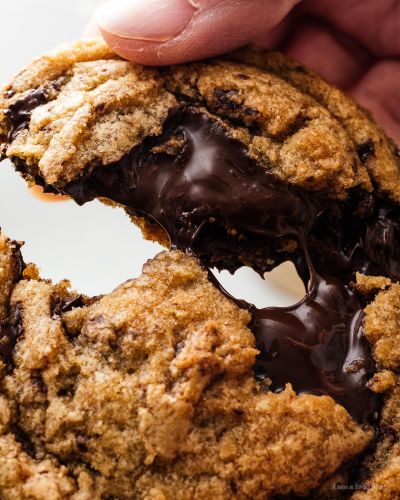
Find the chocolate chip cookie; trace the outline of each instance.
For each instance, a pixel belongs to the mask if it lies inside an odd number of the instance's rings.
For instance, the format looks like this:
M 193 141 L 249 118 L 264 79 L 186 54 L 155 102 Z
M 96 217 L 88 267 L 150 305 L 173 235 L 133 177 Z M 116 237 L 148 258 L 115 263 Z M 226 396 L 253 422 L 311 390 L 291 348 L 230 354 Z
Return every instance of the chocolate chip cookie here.
M 8 279 L 5 298 L 3 377 L 5 459 L 3 471 L 15 460 L 3 487 L 9 498 L 40 498 L 45 488 L 54 488 L 54 498 L 206 498 L 262 498 L 278 496 L 340 497 L 392 499 L 400 495 L 399 384 L 400 225 L 400 158 L 396 146 L 358 105 L 315 75 L 279 54 L 242 50 L 219 59 L 166 68 L 144 68 L 120 59 L 99 40 L 79 42 L 32 62 L 0 94 L 0 138 L 4 157 L 9 157 L 25 178 L 49 190 L 66 194 L 81 204 L 96 198 L 122 206 L 147 236 L 173 248 L 146 265 L 142 277 L 97 300 L 71 294 L 65 284 L 43 283 L 31 268 Z M 215 267 L 233 271 L 245 264 L 262 274 L 285 260 L 293 261 L 308 290 L 304 300 L 289 308 L 258 308 L 229 296 L 205 269 Z

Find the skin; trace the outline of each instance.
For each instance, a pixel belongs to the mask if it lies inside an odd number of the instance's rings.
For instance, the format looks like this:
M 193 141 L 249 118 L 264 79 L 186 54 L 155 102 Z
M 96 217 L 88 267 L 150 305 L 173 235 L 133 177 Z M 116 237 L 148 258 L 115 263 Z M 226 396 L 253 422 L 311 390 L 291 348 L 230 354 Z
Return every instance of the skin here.
M 89 30 L 100 29 L 102 35 L 115 52 L 132 61 L 149 65 L 175 64 L 220 54 L 251 42 L 263 47 L 278 49 L 315 70 L 330 82 L 341 88 L 372 112 L 375 118 L 395 141 L 400 142 L 400 0 L 170 0 L 112 0 L 97 12 Z

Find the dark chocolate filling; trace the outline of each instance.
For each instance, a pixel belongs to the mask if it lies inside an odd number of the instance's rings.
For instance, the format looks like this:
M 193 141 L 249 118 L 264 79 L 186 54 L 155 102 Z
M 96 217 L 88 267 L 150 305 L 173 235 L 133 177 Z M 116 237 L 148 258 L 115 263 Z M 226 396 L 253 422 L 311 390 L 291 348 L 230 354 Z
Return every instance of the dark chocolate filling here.
M 167 119 L 162 137 L 147 140 L 114 165 L 95 169 L 90 176 L 70 184 L 64 191 L 81 204 L 100 196 L 124 205 L 134 214 L 150 217 L 165 229 L 173 247 L 192 251 L 204 264 L 235 269 L 243 258 L 256 261 L 256 269 L 261 272 L 276 264 L 276 257 L 284 239 L 295 239 L 300 249 L 292 255 L 308 284 L 308 293 L 300 303 L 289 308 L 272 308 L 258 309 L 241 301 L 236 301 L 240 306 L 249 308 L 253 316 L 251 327 L 260 351 L 254 370 L 257 378 L 271 378 L 273 391 L 283 390 L 286 383 L 291 383 L 298 393 L 329 394 L 359 420 L 373 419 L 378 409 L 378 398 L 365 385 L 376 369 L 368 344 L 362 333 L 363 302 L 349 286 L 335 276 L 337 264 L 340 277 L 353 275 L 354 266 L 366 267 L 371 261 L 386 274 L 398 273 L 398 267 L 389 254 L 382 260 L 380 255 L 389 249 L 380 247 L 381 223 L 379 208 L 369 207 L 370 224 L 364 222 L 364 231 L 358 228 L 357 237 L 351 232 L 354 248 L 350 249 L 332 237 L 332 255 L 324 261 L 325 251 L 316 248 L 308 259 L 308 242 L 319 219 L 337 211 L 337 223 L 345 219 L 345 210 L 336 203 L 287 184 L 249 158 L 242 145 L 229 137 L 222 126 L 192 109 L 177 112 Z M 183 144 L 179 154 L 153 153 L 155 147 L 172 139 Z M 281 251 L 281 261 L 291 255 Z M 265 264 L 269 257 L 275 259 L 274 264 Z M 314 234 L 318 241 L 326 241 Z M 373 197 L 368 203 L 376 204 Z M 357 208 L 348 206 L 347 211 Z
M 239 306 L 248 308 L 254 317 L 251 325 L 260 353 L 254 368 L 256 377 L 271 379 L 271 389 L 280 392 L 289 381 L 298 393 L 327 394 L 344 406 L 357 420 L 374 420 L 379 408 L 379 398 L 365 385 L 375 370 L 375 365 L 362 329 L 364 300 L 349 286 L 356 270 L 400 279 L 400 241 L 399 207 L 389 201 L 359 190 L 352 191 L 349 201 L 341 202 L 289 185 L 251 159 L 242 145 L 230 137 L 224 127 L 193 107 L 173 112 L 164 125 L 164 132 L 161 136 L 147 139 L 114 165 L 96 167 L 89 175 L 69 184 L 62 190 L 81 204 L 98 197 L 104 197 L 123 205 L 134 215 L 142 215 L 162 226 L 170 237 L 172 247 L 193 252 L 204 265 L 233 270 L 248 262 L 261 273 L 288 259 L 293 261 L 307 286 L 307 295 L 301 302 L 291 307 L 258 309 L 242 301 L 235 301 Z M 168 154 L 165 143 L 183 144 L 178 153 Z M 288 239 L 297 241 L 297 250 L 286 251 Z M 366 146 L 361 152 L 362 156 L 373 154 Z

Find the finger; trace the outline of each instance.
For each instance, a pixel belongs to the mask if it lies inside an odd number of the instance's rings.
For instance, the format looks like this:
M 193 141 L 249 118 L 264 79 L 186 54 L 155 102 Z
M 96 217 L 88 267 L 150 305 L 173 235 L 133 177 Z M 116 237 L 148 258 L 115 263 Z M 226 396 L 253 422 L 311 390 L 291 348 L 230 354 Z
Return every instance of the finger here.
M 400 61 L 388 60 L 376 64 L 350 92 L 355 99 L 369 110 L 371 111 L 375 119 L 398 144 L 400 143 L 400 102 L 398 97 L 400 94 Z
M 397 0 L 338 0 L 305 0 L 301 6 L 302 12 L 316 16 L 327 21 L 349 35 L 354 37 L 376 55 L 383 56 L 391 56 L 400 55 L 400 38 L 399 34 L 400 14 L 400 2 Z
M 121 0 L 115 0 L 109 2 L 99 9 L 95 17 L 105 39 L 114 51 L 123 57 L 142 64 L 158 65 L 178 63 L 208 57 L 231 50 L 247 43 L 276 26 L 299 0 Z
M 345 89 L 355 84 L 369 67 L 372 59 L 368 51 L 345 34 L 338 31 L 323 22 L 303 21 L 294 28 L 290 37 L 286 43 L 284 49 L 289 56 L 314 70 L 332 84 Z
M 291 33 L 295 21 L 292 16 L 293 14 L 292 12 L 290 15 L 285 17 L 281 22 L 269 31 L 264 33 L 259 37 L 253 40 L 253 44 L 258 48 L 271 49 L 279 47 L 283 47 L 282 46 L 290 33 Z

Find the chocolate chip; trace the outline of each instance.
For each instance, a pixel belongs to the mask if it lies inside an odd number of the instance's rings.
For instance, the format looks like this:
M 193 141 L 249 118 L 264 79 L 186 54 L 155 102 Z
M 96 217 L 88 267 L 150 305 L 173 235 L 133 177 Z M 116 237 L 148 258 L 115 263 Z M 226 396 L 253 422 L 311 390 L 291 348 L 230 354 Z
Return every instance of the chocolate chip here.
M 32 111 L 37 107 L 44 104 L 48 101 L 49 95 L 48 91 L 43 85 L 38 88 L 33 90 L 23 97 L 11 104 L 5 113 L 11 124 L 11 126 L 8 137 L 8 141 L 12 142 L 17 134 L 22 130 L 28 127 Z
M 19 426 L 14 424 L 15 425 L 10 426 L 10 430 L 14 435 L 17 442 L 21 444 L 23 451 L 33 458 L 37 457 L 36 456 L 36 450 L 34 444 L 27 433 Z
M 15 346 L 19 337 L 23 335 L 23 307 L 21 303 L 17 303 L 13 308 L 11 313 L 10 318 L 9 324 L 4 325 L 0 325 L 0 355 L 4 363 L 9 366 L 12 361 L 12 354 Z
M 250 78 L 249 76 L 241 73 L 237 73 L 235 76 L 237 79 L 242 80 L 249 80 Z
M 60 317 L 62 313 L 65 313 L 75 308 L 83 307 L 85 305 L 82 294 L 76 296 L 72 299 L 68 297 L 67 300 L 65 297 L 61 297 L 55 294 L 52 299 L 52 318 L 56 318 Z
M 372 140 L 369 140 L 361 144 L 357 145 L 357 152 L 362 163 L 366 161 L 375 154 L 375 149 Z
M 219 104 L 221 104 L 223 108 L 232 111 L 236 111 L 241 109 L 241 103 L 237 101 L 238 94 L 238 90 L 228 90 L 220 88 L 215 88 L 214 92 L 214 96 L 215 96 Z
M 31 375 L 32 382 L 36 385 L 41 393 L 46 394 L 47 394 L 47 387 L 43 379 L 41 372 L 37 371 L 35 372 L 34 370 Z

